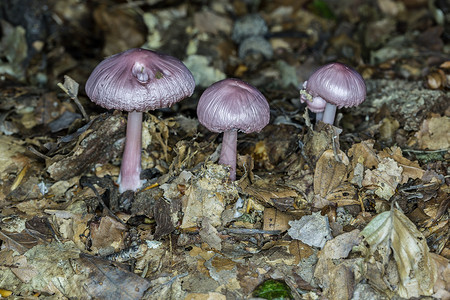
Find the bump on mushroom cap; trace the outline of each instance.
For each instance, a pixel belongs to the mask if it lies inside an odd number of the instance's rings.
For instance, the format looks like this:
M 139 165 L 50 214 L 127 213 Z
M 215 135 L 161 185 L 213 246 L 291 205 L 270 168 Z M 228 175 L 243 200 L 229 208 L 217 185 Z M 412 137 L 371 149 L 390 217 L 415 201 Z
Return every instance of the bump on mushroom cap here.
M 366 86 L 363 78 L 357 71 L 341 63 L 331 63 L 321 67 L 310 76 L 306 84 L 306 91 L 314 97 L 319 96 L 328 102 L 337 106 L 338 108 L 356 106 L 363 102 L 366 96 Z
M 317 97 L 313 97 L 311 101 L 304 96 L 302 94 L 300 98 L 302 103 L 306 103 L 306 104 L 310 111 L 311 111 L 315 113 L 323 112 L 325 110 L 326 104 L 327 102 L 322 98 L 318 96 Z
M 116 109 L 124 111 L 144 111 L 167 107 L 183 99 L 192 95 L 195 87 L 195 82 L 192 74 L 182 62 L 176 58 L 171 56 L 162 54 L 149 50 L 139 48 L 135 48 L 109 57 L 104 60 L 94 69 L 86 83 L 85 89 L 88 96 L 92 101 L 101 106 L 108 109 Z
M 197 108 L 198 121 L 212 132 L 223 132 L 231 130 L 239 130 L 246 133 L 257 132 L 264 128 L 269 123 L 270 117 L 270 108 L 266 99 L 259 90 L 247 83 L 239 79 L 229 78 L 217 82 L 206 89 L 200 98 Z

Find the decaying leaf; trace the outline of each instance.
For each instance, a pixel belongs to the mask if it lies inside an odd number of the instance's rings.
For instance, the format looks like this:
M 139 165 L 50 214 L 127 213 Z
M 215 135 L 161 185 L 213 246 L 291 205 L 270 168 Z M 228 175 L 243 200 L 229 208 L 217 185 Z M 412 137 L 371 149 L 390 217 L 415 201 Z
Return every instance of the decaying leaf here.
M 315 207 L 322 208 L 330 202 L 334 202 L 339 206 L 358 204 L 356 200 L 356 189 L 350 184 L 346 182 L 349 163 L 349 160 L 345 153 L 338 149 L 338 156 L 337 158 L 333 150 L 326 150 L 322 155 L 317 162 L 314 174 L 314 193 L 316 196 Z
M 204 242 L 208 244 L 208 246 L 219 251 L 221 251 L 222 247 L 221 243 L 222 241 L 216 228 L 211 225 L 209 220 L 208 218 L 204 218 L 201 223 L 202 228 L 200 229 L 199 234 L 203 241 Z
M 362 183 L 364 187 L 374 190 L 376 195 L 388 201 L 395 193 L 396 189 L 402 178 L 402 174 L 403 168 L 399 166 L 393 159 L 389 158 L 383 158 L 378 165 L 377 169 L 373 170 L 365 170 L 365 176 Z
M 399 275 L 399 280 L 397 293 L 403 298 L 418 297 L 423 295 L 428 296 L 433 295 L 433 287 L 437 277 L 436 265 L 430 256 L 430 253 L 424 237 L 417 229 L 415 225 L 400 211 L 394 208 L 390 211 L 384 212 L 378 215 L 362 230 L 361 234 L 370 247 L 370 253 L 374 254 L 376 251 L 381 257 L 384 265 L 387 265 L 392 249 Z
M 317 162 L 314 174 L 314 194 L 324 197 L 337 187 L 346 179 L 347 171 L 347 167 L 349 163 L 348 158 L 345 153 L 339 150 L 338 155 L 340 157 L 336 157 L 333 150 L 326 150 L 322 155 Z
M 420 166 L 417 161 L 411 161 L 406 158 L 402 156 L 402 151 L 399 147 L 393 146 L 394 147 L 384 149 L 377 155 L 381 158 L 389 157 L 395 160 L 399 166 L 403 169 L 402 175 L 402 179 L 401 184 L 406 183 L 410 178 L 415 179 L 421 179 L 425 172 Z
M 272 231 L 273 230 L 278 230 L 281 232 L 283 232 L 289 229 L 289 225 L 288 222 L 293 219 L 293 216 L 284 213 L 276 209 L 272 208 L 265 208 L 264 210 L 263 223 L 263 229 L 266 230 Z
M 416 134 L 416 135 L 420 149 L 436 150 L 443 149 L 448 149 L 450 146 L 450 117 L 446 116 L 441 117 L 434 117 L 427 119 L 423 121 L 419 131 Z
M 209 219 L 212 226 L 216 227 L 221 224 L 221 215 L 227 203 L 232 200 L 238 198 L 238 192 L 235 185 L 227 182 L 228 173 L 224 166 L 215 164 L 208 164 L 195 179 L 191 179 L 193 184 L 188 187 L 183 198 L 183 208 L 184 216 L 180 227 L 185 229 L 197 226 L 205 216 Z
M 363 164 L 365 168 L 370 168 L 377 167 L 379 162 L 379 158 L 378 157 L 375 149 L 373 149 L 374 144 L 374 140 L 367 140 L 360 143 L 353 145 L 348 151 L 348 156 L 352 158 L 352 163 L 353 169 L 358 162 Z
M 243 190 L 243 192 L 254 197 L 258 200 L 268 205 L 277 207 L 280 211 L 285 211 L 294 209 L 294 204 L 295 200 L 298 196 L 298 193 L 292 189 L 279 186 L 274 186 L 270 180 L 263 180 L 256 180 L 253 185 L 248 185 L 242 184 L 241 187 Z
M 100 220 L 100 222 L 90 222 L 90 231 L 92 243 L 92 248 L 95 252 L 99 252 L 102 254 L 109 254 L 113 250 L 117 251 L 118 250 L 123 249 L 124 245 L 125 233 L 127 228 L 124 224 L 119 222 L 115 219 L 109 216 L 103 216 Z
M 288 234 L 294 239 L 299 240 L 308 245 L 317 247 L 321 248 L 325 245 L 326 241 L 332 238 L 331 231 L 328 220 L 327 216 L 321 216 L 320 212 L 302 217 L 300 220 L 290 221 L 289 224 L 292 227 L 288 230 Z

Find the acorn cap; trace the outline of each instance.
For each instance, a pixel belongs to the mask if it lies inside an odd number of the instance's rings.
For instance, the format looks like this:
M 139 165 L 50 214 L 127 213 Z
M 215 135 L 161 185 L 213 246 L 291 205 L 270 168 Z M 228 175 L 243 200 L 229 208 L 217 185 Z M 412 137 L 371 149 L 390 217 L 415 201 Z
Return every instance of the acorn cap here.
M 321 97 L 327 102 L 335 105 L 339 108 L 357 106 L 365 100 L 366 94 L 366 86 L 363 78 L 357 71 L 341 63 L 331 63 L 321 67 L 310 76 L 306 84 L 306 91 L 313 97 Z
M 192 95 L 195 87 L 195 82 L 192 74 L 182 62 L 174 57 L 139 48 L 135 48 L 109 57 L 104 60 L 94 69 L 86 83 L 85 89 L 88 96 L 93 102 L 107 109 L 115 109 L 125 111 L 144 111 L 167 107 L 183 99 Z
M 219 81 L 207 88 L 202 95 L 199 100 L 197 111 L 199 122 L 211 131 L 216 132 L 223 132 L 231 130 L 239 130 L 246 133 L 257 132 L 264 128 L 269 123 L 270 115 L 270 109 L 267 101 L 260 91 L 242 80 L 230 78 Z

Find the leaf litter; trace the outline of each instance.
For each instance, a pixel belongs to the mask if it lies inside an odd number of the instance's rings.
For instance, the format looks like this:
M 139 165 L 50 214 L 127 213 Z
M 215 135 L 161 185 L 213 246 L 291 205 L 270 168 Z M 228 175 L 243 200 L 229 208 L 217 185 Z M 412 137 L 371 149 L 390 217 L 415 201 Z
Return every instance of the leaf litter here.
M 46 13 L 30 15 L 33 20 L 24 19 L 12 10 L 0 10 L 2 37 L 0 41 L 0 183 L 0 296 L 70 299 L 240 299 L 252 297 L 295 299 L 376 299 L 432 297 L 449 300 L 449 141 L 449 72 L 447 24 L 439 15 L 449 7 L 445 3 L 420 1 L 347 1 L 345 5 L 335 6 L 332 1 L 212 2 L 115 1 L 91 4 L 71 0 L 62 5 L 56 1 L 37 1 L 29 7 L 20 0 L 13 5 Z M 116 185 L 124 143 L 126 121 L 123 113 L 103 110 L 90 103 L 82 88 L 93 67 L 105 56 L 142 45 L 178 57 L 193 71 L 198 87 L 193 96 L 167 109 L 145 113 L 143 125 L 142 177 L 147 181 L 141 191 L 119 194 Z M 239 137 L 236 182 L 228 181 L 228 168 L 218 164 L 222 136 L 209 132 L 197 122 L 195 110 L 201 91 L 215 81 L 228 77 L 239 77 L 260 89 L 271 105 L 271 123 L 259 133 Z M 299 100 L 299 86 L 321 64 L 339 60 L 355 67 L 367 82 L 367 99 L 360 107 L 338 111 L 336 127 L 318 122 Z M 238 40 L 231 37 L 244 28 L 242 20 L 265 29 Z

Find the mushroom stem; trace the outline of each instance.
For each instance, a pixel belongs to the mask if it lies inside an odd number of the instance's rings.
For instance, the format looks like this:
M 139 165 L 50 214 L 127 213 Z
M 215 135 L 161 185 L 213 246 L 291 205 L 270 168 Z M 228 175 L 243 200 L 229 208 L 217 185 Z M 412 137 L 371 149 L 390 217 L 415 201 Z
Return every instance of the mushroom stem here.
M 142 186 L 142 181 L 140 180 L 141 164 L 142 131 L 142 121 L 143 113 L 141 112 L 131 111 L 128 115 L 128 121 L 127 125 L 125 146 L 120 173 L 118 181 L 119 187 L 119 193 L 129 190 L 135 191 Z
M 220 164 L 226 165 L 230 166 L 230 178 L 231 182 L 236 180 L 236 174 L 237 140 L 237 130 L 228 130 L 230 131 L 225 131 L 223 137 L 221 153 L 219 161 Z
M 333 125 L 335 119 L 336 109 L 336 105 L 330 104 L 332 103 L 327 103 L 325 109 L 323 113 L 323 122 L 326 123 Z
M 323 114 L 325 113 L 321 112 L 317 112 L 316 115 L 316 124 L 318 121 L 322 121 L 323 117 Z

